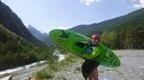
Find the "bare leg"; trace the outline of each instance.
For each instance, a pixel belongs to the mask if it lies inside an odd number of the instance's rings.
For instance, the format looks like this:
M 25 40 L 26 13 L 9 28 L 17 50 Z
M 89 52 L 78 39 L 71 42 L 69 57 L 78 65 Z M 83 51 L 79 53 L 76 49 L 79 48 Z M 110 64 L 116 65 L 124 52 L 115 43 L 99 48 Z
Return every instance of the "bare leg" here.
M 90 74 L 88 78 L 90 79 L 88 80 L 98 80 L 98 72 L 96 67 L 93 72 Z

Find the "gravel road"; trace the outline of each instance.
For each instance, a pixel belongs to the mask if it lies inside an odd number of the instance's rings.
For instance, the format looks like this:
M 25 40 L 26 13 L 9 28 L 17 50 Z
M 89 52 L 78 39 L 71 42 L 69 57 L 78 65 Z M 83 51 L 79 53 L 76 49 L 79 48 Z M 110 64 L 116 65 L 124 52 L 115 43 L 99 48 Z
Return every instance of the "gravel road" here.
M 120 67 L 116 68 L 109 68 L 101 66 L 100 65 L 98 69 L 99 73 L 99 79 L 102 80 L 144 80 L 144 50 L 117 50 L 115 51 L 114 51 L 119 57 L 121 61 L 121 63 L 122 63 Z M 70 65 L 59 72 L 56 73 L 54 78 L 51 80 L 84 80 L 81 74 L 81 70 L 80 68 L 83 61 L 84 60 L 78 60 L 77 62 L 70 64 Z

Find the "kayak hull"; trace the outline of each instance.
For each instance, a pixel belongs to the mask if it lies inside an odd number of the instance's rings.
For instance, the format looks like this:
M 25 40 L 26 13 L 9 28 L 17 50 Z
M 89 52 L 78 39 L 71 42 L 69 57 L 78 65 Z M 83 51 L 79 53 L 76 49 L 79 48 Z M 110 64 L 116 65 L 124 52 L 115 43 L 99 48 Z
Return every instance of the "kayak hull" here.
M 120 66 L 120 61 L 118 57 L 116 56 L 112 50 L 105 46 L 101 43 L 98 44 L 98 47 L 94 48 L 92 48 L 92 51 L 88 53 L 83 52 L 88 48 L 89 48 L 89 44 L 88 46 L 90 40 L 91 39 L 81 34 L 77 33 L 73 31 L 60 29 L 55 29 L 51 31 L 50 30 L 49 36 L 50 34 L 50 37 L 54 43 L 66 50 L 82 58 L 87 59 L 93 59 L 97 61 L 97 63 L 98 61 L 100 65 L 111 67 L 116 67 Z

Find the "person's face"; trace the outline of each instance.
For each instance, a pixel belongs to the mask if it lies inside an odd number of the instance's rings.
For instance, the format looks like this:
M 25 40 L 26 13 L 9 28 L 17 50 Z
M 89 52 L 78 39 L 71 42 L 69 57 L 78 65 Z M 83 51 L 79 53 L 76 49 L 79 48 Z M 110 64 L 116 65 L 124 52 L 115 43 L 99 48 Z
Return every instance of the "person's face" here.
M 92 37 L 92 42 L 93 44 L 97 44 L 98 42 L 98 40 L 97 39 L 93 39 Z

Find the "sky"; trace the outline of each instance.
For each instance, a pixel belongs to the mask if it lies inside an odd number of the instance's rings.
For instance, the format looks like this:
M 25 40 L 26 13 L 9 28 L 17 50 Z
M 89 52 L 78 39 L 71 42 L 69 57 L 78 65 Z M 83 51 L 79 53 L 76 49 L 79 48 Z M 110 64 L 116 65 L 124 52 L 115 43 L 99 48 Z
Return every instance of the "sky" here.
M 88 24 L 97 23 L 110 19 L 124 15 L 128 14 L 128 13 L 133 11 L 144 7 L 144 0 L 0 0 L 3 2 L 11 8 L 13 12 L 15 12 L 21 19 L 26 26 L 31 25 L 37 29 L 42 32 L 46 32 L 47 33 L 51 30 L 57 28 L 66 29 L 79 25 L 84 24 Z

